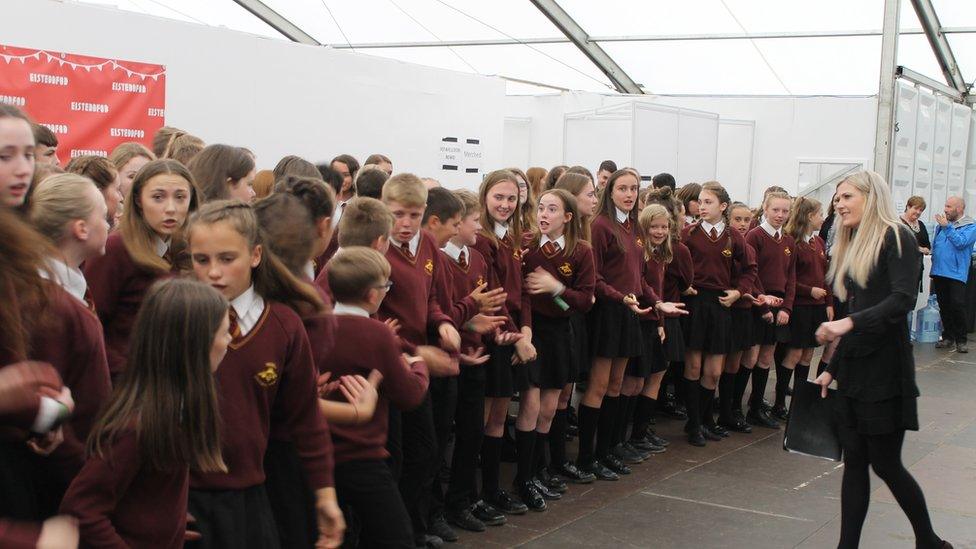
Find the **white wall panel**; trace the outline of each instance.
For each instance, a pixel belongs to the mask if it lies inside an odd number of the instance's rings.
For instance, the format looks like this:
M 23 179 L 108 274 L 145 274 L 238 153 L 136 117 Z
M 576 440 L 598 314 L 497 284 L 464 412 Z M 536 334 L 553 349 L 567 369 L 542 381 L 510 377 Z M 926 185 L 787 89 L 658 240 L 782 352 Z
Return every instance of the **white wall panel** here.
M 933 208 L 932 199 L 932 191 L 935 129 L 936 121 L 936 97 L 927 91 L 921 91 L 919 95 L 919 106 L 916 126 L 914 176 L 913 194 L 920 196 L 926 201 L 927 207 L 921 218 L 926 223 L 931 223 L 933 213 L 938 211 Z
M 949 158 L 947 192 L 949 196 L 962 196 L 965 179 L 966 165 L 966 160 L 970 130 L 970 120 L 973 112 L 971 108 L 961 104 L 954 104 L 952 112 L 951 131 L 949 151 Z
M 949 151 L 951 132 L 952 110 L 952 102 L 946 97 L 936 97 L 936 117 L 933 162 L 933 177 L 931 203 L 933 212 L 940 212 L 948 195 L 948 187 Z
M 896 84 L 895 103 L 896 107 L 895 112 L 896 131 L 894 135 L 892 155 L 891 184 L 892 196 L 896 212 L 904 211 L 907 201 L 912 195 L 914 174 L 915 146 L 919 99 L 919 90 L 908 82 L 900 79 Z

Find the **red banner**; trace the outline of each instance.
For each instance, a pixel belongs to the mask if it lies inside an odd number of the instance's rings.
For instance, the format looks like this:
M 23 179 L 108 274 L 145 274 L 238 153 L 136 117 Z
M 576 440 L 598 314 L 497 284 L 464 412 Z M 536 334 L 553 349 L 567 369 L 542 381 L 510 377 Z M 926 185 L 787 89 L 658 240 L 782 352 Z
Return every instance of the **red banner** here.
M 0 45 L 0 102 L 18 106 L 27 112 L 34 121 L 50 128 L 58 137 L 60 158 L 63 164 L 73 157 L 92 154 L 106 157 L 119 143 L 135 141 L 150 146 L 153 134 L 164 124 L 165 66 L 100 58 Z

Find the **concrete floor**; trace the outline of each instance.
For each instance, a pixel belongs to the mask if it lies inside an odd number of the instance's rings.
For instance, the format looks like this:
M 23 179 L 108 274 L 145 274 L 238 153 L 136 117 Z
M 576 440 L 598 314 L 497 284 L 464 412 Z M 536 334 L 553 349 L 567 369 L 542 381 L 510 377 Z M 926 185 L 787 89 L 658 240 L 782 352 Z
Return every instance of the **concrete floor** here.
M 668 451 L 632 468 L 634 473 L 617 482 L 599 482 L 585 486 L 572 486 L 562 500 L 550 503 L 549 511 L 510 518 L 508 524 L 481 534 L 462 532 L 460 542 L 446 547 L 510 547 L 555 548 L 635 547 L 834 548 L 839 537 L 841 464 L 783 452 L 781 432 L 757 428 L 751 435 L 736 435 L 703 448 L 693 448 L 683 440 L 680 422 L 658 418 L 657 432 L 673 441 Z M 959 547 L 976 548 L 976 398 L 976 353 L 963 355 L 937 350 L 931 345 L 918 345 L 915 350 L 919 386 L 922 394 L 919 403 L 921 431 L 907 434 L 902 458 L 924 490 L 937 534 Z M 912 528 L 883 483 L 872 474 L 872 499 L 860 546 L 867 548 L 914 547 Z M 512 477 L 511 464 L 503 464 L 503 481 Z

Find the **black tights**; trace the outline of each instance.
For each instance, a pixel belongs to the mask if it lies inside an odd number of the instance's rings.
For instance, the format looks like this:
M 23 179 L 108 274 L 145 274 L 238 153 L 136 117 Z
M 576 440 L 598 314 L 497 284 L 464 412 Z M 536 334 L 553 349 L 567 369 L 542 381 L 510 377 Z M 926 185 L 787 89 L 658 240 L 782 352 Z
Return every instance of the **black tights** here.
M 941 547 L 941 540 L 933 530 L 921 488 L 901 462 L 901 452 L 905 434 L 903 430 L 883 435 L 860 435 L 850 427 L 839 426 L 839 434 L 844 454 L 844 468 L 841 501 L 842 509 L 839 548 L 858 548 L 862 528 L 868 509 L 870 493 L 868 466 L 885 482 L 911 523 L 916 537 L 916 548 Z

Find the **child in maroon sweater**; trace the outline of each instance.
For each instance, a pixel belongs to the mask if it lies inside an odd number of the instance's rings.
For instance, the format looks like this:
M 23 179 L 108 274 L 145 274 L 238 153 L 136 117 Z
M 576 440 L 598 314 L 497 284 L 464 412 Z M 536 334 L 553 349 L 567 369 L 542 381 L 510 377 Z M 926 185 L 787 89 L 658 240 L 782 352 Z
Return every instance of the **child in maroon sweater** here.
M 117 389 L 91 432 L 88 460 L 69 488 L 60 510 L 78 518 L 83 546 L 122 548 L 128 547 L 183 548 L 187 517 L 187 499 L 190 470 L 205 472 L 227 471 L 221 452 L 218 405 L 213 372 L 218 368 L 231 340 L 227 303 L 216 290 L 190 280 L 170 280 L 157 283 L 149 290 L 133 326 L 128 367 L 120 379 Z
M 421 358 L 402 356 L 394 334 L 383 323 L 369 317 L 376 313 L 391 287 L 389 264 L 379 252 L 361 247 L 343 247 L 330 261 L 327 270 L 331 287 L 336 299 L 335 313 L 337 317 L 337 344 L 325 368 L 334 378 L 343 375 L 366 375 L 374 369 L 383 375 L 379 401 L 372 419 L 357 425 L 334 425 L 333 432 L 335 447 L 337 493 L 343 507 L 354 514 L 361 529 L 358 533 L 360 547 L 413 547 L 414 535 L 411 521 L 392 474 L 385 461 L 390 455 L 386 449 L 390 404 L 406 409 L 416 408 L 425 398 L 428 385 L 428 370 Z
M 307 489 L 315 493 L 320 543 L 341 541 L 344 523 L 336 502 L 332 477 L 328 428 L 318 406 L 315 363 L 300 314 L 317 314 L 324 308 L 314 288 L 295 277 L 264 244 L 251 207 L 236 201 L 219 201 L 206 204 L 193 219 L 188 233 L 195 276 L 216 288 L 231 301 L 231 331 L 234 337 L 217 377 L 223 423 L 223 454 L 229 470 L 226 474 L 193 474 L 190 507 L 207 546 L 279 545 L 272 514 L 263 485 L 265 480 L 263 461 L 271 434 L 293 443 L 306 476 Z
M 689 444 L 703 447 L 706 437 L 716 442 L 728 434 L 725 429 L 715 423 L 712 408 L 715 390 L 722 372 L 726 355 L 731 348 L 731 318 L 730 307 L 744 294 L 749 293 L 744 282 L 755 267 L 747 261 L 745 240 L 739 232 L 728 227 L 726 215 L 731 200 L 724 188 L 714 181 L 703 185 L 699 197 L 700 222 L 684 228 L 682 239 L 689 249 L 694 262 L 694 282 L 695 294 L 687 296 L 690 314 L 685 333 L 687 346 L 685 363 L 686 403 L 688 410 L 687 431 Z M 736 263 L 743 268 L 735 269 Z
M 113 377 L 118 377 L 125 368 L 129 335 L 144 294 L 155 280 L 169 276 L 180 269 L 180 256 L 184 250 L 182 234 L 188 215 L 196 209 L 197 201 L 191 174 L 182 164 L 173 160 L 157 160 L 149 163 L 140 170 L 125 201 L 124 208 L 118 231 L 109 236 L 104 256 L 87 259 L 83 270 L 90 288 L 95 308 L 103 325 L 109 366 Z
M 781 192 L 770 192 L 765 195 L 763 206 L 763 221 L 755 228 L 750 230 L 745 240 L 755 249 L 759 281 L 766 293 L 782 301 L 774 304 L 772 324 L 763 320 L 764 311 L 759 309 L 754 310 L 756 347 L 758 351 L 757 367 L 752 372 L 753 389 L 750 401 L 750 409 L 747 419 L 755 425 L 779 429 L 778 424 L 763 411 L 762 402 L 770 366 L 775 362 L 776 343 L 785 343 L 789 337 L 789 322 L 795 296 L 796 272 L 795 241 L 791 236 L 783 233 L 783 227 L 789 215 L 791 200 L 788 194 Z M 781 364 L 777 364 L 777 385 L 784 380 L 788 383 L 791 373 L 785 370 Z M 786 420 L 786 408 L 782 403 L 771 410 L 774 418 Z
M 457 356 L 460 346 L 460 336 L 450 317 L 441 310 L 438 293 L 447 289 L 438 287 L 437 265 L 440 261 L 440 249 L 430 234 L 420 229 L 426 205 L 427 189 L 419 178 L 410 173 L 400 173 L 390 178 L 383 186 L 382 200 L 394 217 L 391 242 L 386 257 L 390 264 L 393 285 L 377 312 L 380 320 L 396 320 L 399 324 L 398 336 L 408 344 L 417 346 L 433 376 L 452 376 L 458 373 Z M 427 537 L 432 486 L 436 476 L 437 440 L 431 401 L 427 398 L 415 409 L 393 415 L 393 421 L 402 420 L 402 437 L 394 431 L 388 441 L 392 449 L 402 451 L 402 469 L 400 473 L 400 490 L 412 520 L 414 535 L 419 545 L 423 545 Z M 428 333 L 435 334 L 442 349 L 428 345 Z M 394 461 L 401 456 L 396 451 Z M 445 350 L 453 353 L 454 357 L 448 355 Z
M 817 234 L 823 223 L 822 205 L 815 199 L 800 197 L 795 200 L 790 213 L 790 219 L 784 232 L 796 241 L 796 294 L 790 322 L 790 340 L 785 345 L 787 349 L 782 365 L 787 371 L 792 370 L 795 383 L 807 381 L 811 360 L 818 343 L 814 334 L 821 323 L 833 321 L 832 292 L 826 278 L 828 263 L 823 240 Z M 789 377 L 784 375 L 784 381 L 776 380 L 776 403 L 785 404 L 785 395 Z

